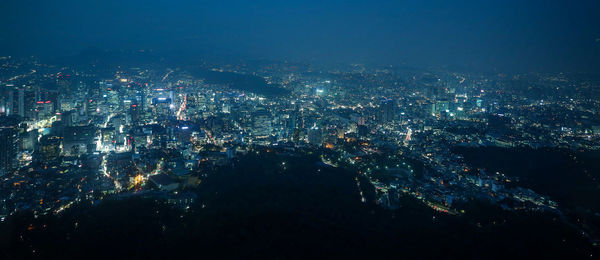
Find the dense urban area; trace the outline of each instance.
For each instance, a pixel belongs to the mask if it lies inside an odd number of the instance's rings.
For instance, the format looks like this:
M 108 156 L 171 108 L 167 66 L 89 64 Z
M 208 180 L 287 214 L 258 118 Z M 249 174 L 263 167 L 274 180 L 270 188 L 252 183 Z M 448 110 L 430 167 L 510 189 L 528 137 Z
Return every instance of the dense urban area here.
M 62 214 L 81 205 L 94 207 L 108 200 L 125 200 L 136 197 L 160 200 L 185 212 L 206 206 L 198 195 L 204 181 L 227 168 L 244 169 L 244 160 L 275 154 L 277 175 L 292 171 L 297 159 L 312 157 L 317 171 L 339 169 L 351 173 L 356 186 L 356 200 L 365 205 L 373 204 L 386 211 L 398 211 L 408 199 L 431 209 L 438 216 L 450 215 L 459 218 L 470 213 L 467 205 L 484 202 L 507 212 L 548 214 L 567 226 L 592 247 L 598 248 L 600 233 L 600 177 L 594 167 L 580 166 L 586 155 L 596 154 L 600 148 L 600 79 L 585 74 L 559 73 L 504 74 L 500 73 L 460 73 L 447 68 L 418 69 L 409 67 L 363 65 L 359 64 L 332 66 L 266 61 L 222 63 L 201 61 L 184 65 L 156 62 L 131 65 L 126 62 L 107 65 L 94 59 L 86 64 L 41 61 L 36 58 L 0 57 L 0 179 L 0 220 L 4 222 L 14 216 L 28 211 L 36 217 Z M 549 163 L 553 160 L 568 160 L 577 170 L 577 177 L 556 173 L 547 168 L 541 176 L 519 176 L 516 161 L 532 156 L 540 157 L 534 164 Z M 552 194 L 569 184 L 569 177 L 586 184 L 564 194 Z M 494 167 L 481 164 L 484 160 L 499 160 Z M 503 152 L 519 156 L 512 160 L 497 154 Z M 32 224 L 23 232 L 44 228 Z M 145 55 L 142 50 L 127 55 Z M 551 155 L 529 155 L 546 151 Z M 543 184 L 554 178 L 562 181 Z M 534 167 L 530 161 L 523 167 Z

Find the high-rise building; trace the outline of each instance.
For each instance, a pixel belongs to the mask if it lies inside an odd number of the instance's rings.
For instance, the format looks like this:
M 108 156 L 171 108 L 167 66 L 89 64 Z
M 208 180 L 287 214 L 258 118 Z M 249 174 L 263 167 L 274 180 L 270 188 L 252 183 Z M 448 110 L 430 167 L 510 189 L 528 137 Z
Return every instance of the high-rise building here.
M 42 137 L 39 146 L 39 150 L 35 152 L 38 153 L 37 159 L 40 161 L 45 163 L 55 161 L 58 159 L 61 153 L 62 138 L 57 136 L 49 136 L 47 135 Z
M 25 96 L 24 89 L 20 88 L 18 91 L 18 112 L 19 116 L 24 117 L 25 117 Z
M 259 110 L 254 114 L 253 119 L 253 135 L 259 138 L 265 138 L 271 135 L 272 129 L 271 119 L 271 115 L 268 111 L 264 110 Z
M 24 132 L 20 134 L 20 139 L 19 137 L 21 151 L 24 151 L 33 152 L 37 143 L 38 132 L 36 131 L 27 131 L 29 132 Z
M 380 107 L 380 122 L 382 123 L 386 123 L 390 122 L 394 119 L 396 107 L 395 101 L 390 99 L 386 99 L 381 102 Z
M 437 100 L 432 106 L 432 114 L 437 115 L 448 113 L 450 108 L 448 100 Z
M 60 116 L 61 120 L 62 121 L 64 122 L 64 126 L 69 126 L 67 127 L 73 126 L 73 118 L 75 114 L 76 114 L 74 110 L 70 110 L 68 111 L 62 112 L 61 117 Z
M 140 120 L 140 115 L 141 105 L 136 104 L 132 104 L 129 109 L 129 111 L 130 123 L 135 126 L 139 125 L 141 121 Z
M 73 83 L 70 74 L 66 74 L 60 73 L 57 76 L 56 81 L 57 85 L 61 90 L 62 93 L 69 94 L 73 91 Z
M 315 125 L 309 129 L 308 134 L 308 143 L 316 146 L 320 146 L 322 144 L 323 140 L 323 134 L 322 129 Z
M 0 150 L 0 175 L 4 175 L 14 169 L 17 165 L 18 141 L 18 133 L 16 129 L 12 127 L 0 127 L 0 146 L 2 147 Z
M 11 90 L 10 89 L 7 93 L 6 111 L 6 115 L 8 116 L 14 114 L 14 92 Z

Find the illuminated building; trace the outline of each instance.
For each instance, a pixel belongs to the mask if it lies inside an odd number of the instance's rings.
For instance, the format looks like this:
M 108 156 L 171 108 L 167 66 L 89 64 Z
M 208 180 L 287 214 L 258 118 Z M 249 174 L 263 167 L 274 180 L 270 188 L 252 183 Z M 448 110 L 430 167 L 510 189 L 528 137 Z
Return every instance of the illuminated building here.
M 56 161 L 59 157 L 61 153 L 62 142 L 62 138 L 57 136 L 46 136 L 48 135 L 42 137 L 39 146 L 39 151 L 38 149 L 39 154 L 37 158 L 40 162 L 46 162 L 44 163 Z

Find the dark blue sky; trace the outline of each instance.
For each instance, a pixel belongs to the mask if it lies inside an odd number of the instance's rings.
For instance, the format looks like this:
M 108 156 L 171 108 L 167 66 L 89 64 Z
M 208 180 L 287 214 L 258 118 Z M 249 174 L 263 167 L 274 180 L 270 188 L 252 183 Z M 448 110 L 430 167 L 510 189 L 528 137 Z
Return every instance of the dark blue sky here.
M 72 54 L 89 47 L 108 49 L 153 49 L 159 51 L 181 50 L 197 53 L 209 52 L 217 55 L 224 54 L 252 58 L 263 58 L 323 62 L 359 62 L 385 64 L 403 64 L 415 66 L 435 66 L 446 65 L 474 68 L 526 71 L 577 71 L 600 72 L 600 0 L 559 1 L 551 0 L 540 1 L 512 0 L 490 1 L 362 1 L 358 0 L 340 1 L 224 1 L 88 0 L 84 1 L 66 0 L 45 1 L 19 0 L 0 0 L 0 55 L 26 55 L 59 56 Z

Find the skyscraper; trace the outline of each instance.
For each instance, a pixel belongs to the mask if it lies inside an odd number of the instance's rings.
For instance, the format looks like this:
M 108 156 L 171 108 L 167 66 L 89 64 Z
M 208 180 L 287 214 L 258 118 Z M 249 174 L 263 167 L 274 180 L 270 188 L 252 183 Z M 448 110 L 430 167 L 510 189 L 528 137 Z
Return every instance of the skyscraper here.
M 269 136 L 270 136 L 272 129 L 271 118 L 271 114 L 267 112 L 269 111 L 263 110 L 259 110 L 254 114 L 253 119 L 253 131 L 254 135 L 258 138 L 265 138 Z
M 16 159 L 18 151 L 18 135 L 16 129 L 12 127 L 0 127 L 0 145 L 3 149 L 0 149 L 0 175 L 4 175 L 14 169 L 15 169 L 17 160 Z
M 25 117 L 25 95 L 23 87 L 18 90 L 18 112 L 19 116 L 24 117 Z
M 394 119 L 396 106 L 394 100 L 388 99 L 386 99 L 381 102 L 380 107 L 380 122 L 382 123 L 386 123 L 390 122 Z
M 309 144 L 317 146 L 319 146 L 322 144 L 323 138 L 323 134 L 321 128 L 319 128 L 319 127 L 315 125 L 309 129 L 308 134 L 308 140 Z

